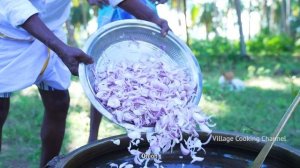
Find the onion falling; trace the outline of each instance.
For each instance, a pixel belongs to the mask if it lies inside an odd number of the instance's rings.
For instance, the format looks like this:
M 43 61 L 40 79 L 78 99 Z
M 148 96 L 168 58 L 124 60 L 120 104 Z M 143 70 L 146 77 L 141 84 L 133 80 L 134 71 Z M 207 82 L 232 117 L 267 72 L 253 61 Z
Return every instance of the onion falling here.
M 182 155 L 190 155 L 193 163 L 197 161 L 202 161 L 204 158 L 196 156 L 199 151 L 203 150 L 202 143 L 197 132 L 199 129 L 207 134 L 211 134 L 210 127 L 215 126 L 210 123 L 210 118 L 203 113 L 199 107 L 190 102 L 196 93 L 197 86 L 186 71 L 188 69 L 183 69 L 176 66 L 172 66 L 161 61 L 154 56 L 134 62 L 125 60 L 117 63 L 112 63 L 103 70 L 98 72 L 94 71 L 95 78 L 94 87 L 98 101 L 109 111 L 112 113 L 116 121 L 120 123 L 129 123 L 135 126 L 136 130 L 128 130 L 128 136 L 131 140 L 128 148 L 129 152 L 133 155 L 135 164 L 146 167 L 150 159 L 141 157 L 142 153 L 150 155 L 153 154 L 159 157 L 153 159 L 157 167 L 161 162 L 161 154 L 173 149 L 176 144 L 180 145 Z M 144 140 L 139 132 L 139 128 L 149 126 L 154 127 L 153 132 L 146 133 L 146 139 L 149 144 L 149 148 L 143 152 L 138 150 L 139 143 Z M 126 163 L 122 163 L 119 167 L 131 167 L 133 165 Z M 190 135 L 187 140 L 182 139 L 184 133 Z M 110 167 L 118 167 L 116 164 L 112 163 Z

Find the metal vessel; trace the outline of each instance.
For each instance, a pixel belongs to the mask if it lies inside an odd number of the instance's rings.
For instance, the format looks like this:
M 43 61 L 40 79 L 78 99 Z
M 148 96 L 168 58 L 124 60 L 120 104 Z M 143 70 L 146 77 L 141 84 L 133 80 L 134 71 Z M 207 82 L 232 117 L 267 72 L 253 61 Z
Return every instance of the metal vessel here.
M 214 131 L 212 134 L 213 137 L 210 143 L 204 146 L 206 153 L 200 151 L 198 155 L 204 157 L 204 161 L 191 164 L 191 156 L 182 156 L 179 145 L 176 145 L 172 152 L 168 152 L 162 155 L 162 166 L 166 168 L 197 168 L 201 167 L 210 168 L 248 168 L 251 164 L 265 143 L 262 141 L 255 141 L 260 137 L 238 133 L 218 131 Z M 133 156 L 129 153 L 127 148 L 130 141 L 130 139 L 125 135 L 100 140 L 94 143 L 83 146 L 75 150 L 64 156 L 59 156 L 55 158 L 48 164 L 47 168 L 100 168 L 109 167 L 110 163 L 115 163 L 119 164 L 126 162 L 133 164 Z M 285 144 L 276 143 L 271 150 L 262 167 L 265 168 L 298 168 L 300 164 L 300 151 Z M 140 151 L 145 151 L 148 146 L 148 142 L 142 141 L 139 147 Z M 204 134 L 199 132 L 201 141 L 206 141 L 208 137 Z M 116 145 L 111 141 L 116 139 L 120 139 L 120 145 Z M 150 161 L 149 167 L 154 168 L 153 161 Z M 253 140 L 245 141 L 240 141 L 240 139 L 245 139 L 249 138 Z M 227 142 L 221 139 L 231 140 Z M 141 166 L 134 165 L 134 167 L 143 167 Z M 184 138 L 188 137 L 186 134 Z
M 113 22 L 102 27 L 89 38 L 86 43 L 83 50 L 95 60 L 94 64 L 90 65 L 79 64 L 79 77 L 85 93 L 90 101 L 97 110 L 110 120 L 128 129 L 134 129 L 134 125 L 127 123 L 119 123 L 115 120 L 113 115 L 95 98 L 93 69 L 100 72 L 105 67 L 123 60 L 137 61 L 141 58 L 155 55 L 159 59 L 166 63 L 179 68 L 185 68 L 186 71 L 197 85 L 195 95 L 190 102 L 196 104 L 198 104 L 200 100 L 202 91 L 202 79 L 200 67 L 195 57 L 192 52 L 184 42 L 182 41 L 171 32 L 170 31 L 166 37 L 161 36 L 160 29 L 156 24 L 145 21 L 133 19 L 131 20 L 125 20 Z M 140 131 L 145 132 L 153 129 L 152 127 L 142 127 Z

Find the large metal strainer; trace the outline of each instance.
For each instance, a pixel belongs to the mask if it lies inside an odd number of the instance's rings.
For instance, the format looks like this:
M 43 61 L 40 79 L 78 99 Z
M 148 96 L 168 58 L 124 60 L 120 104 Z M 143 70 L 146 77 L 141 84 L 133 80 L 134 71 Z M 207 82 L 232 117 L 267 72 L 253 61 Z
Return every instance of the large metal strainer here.
M 95 108 L 106 117 L 117 124 L 128 129 L 134 129 L 134 125 L 127 123 L 119 123 L 115 120 L 113 115 L 99 102 L 95 96 L 94 83 L 94 76 L 92 70 L 95 66 L 96 71 L 98 71 L 113 63 L 124 60 L 137 61 L 142 57 L 145 57 L 153 55 L 159 55 L 159 59 L 162 59 L 165 63 L 172 64 L 181 68 L 186 68 L 188 73 L 197 84 L 196 94 L 190 102 L 195 104 L 199 103 L 202 91 L 202 78 L 199 65 L 194 55 L 184 42 L 183 42 L 170 31 L 166 37 L 162 37 L 158 26 L 150 22 L 132 19 L 133 20 L 126 20 L 118 21 L 105 25 L 93 34 L 87 41 L 83 50 L 94 59 L 95 63 L 92 65 L 79 64 L 79 73 L 80 81 L 88 98 Z M 140 130 L 145 133 L 153 129 L 152 127 L 144 127 Z

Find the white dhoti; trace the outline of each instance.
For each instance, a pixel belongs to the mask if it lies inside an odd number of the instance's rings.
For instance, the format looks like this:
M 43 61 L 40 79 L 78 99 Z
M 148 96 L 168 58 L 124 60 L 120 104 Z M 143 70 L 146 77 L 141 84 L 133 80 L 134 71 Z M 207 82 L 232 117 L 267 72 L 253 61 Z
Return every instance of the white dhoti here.
M 40 84 L 40 89 L 48 89 L 44 87 L 50 87 L 57 90 L 64 90 L 68 88 L 70 84 L 71 73 L 58 56 L 54 52 L 49 50 L 44 44 L 30 36 L 27 32 L 13 24 L 14 21 L 10 24 L 8 17 L 1 17 L 1 11 L 0 14 L 0 32 L 2 36 L 0 36 L 0 97 L 10 95 L 6 93 L 23 89 L 34 84 Z M 35 7 L 40 12 L 39 15 L 49 28 L 61 39 L 65 42 L 65 34 L 61 28 L 66 19 L 68 18 L 70 6 L 69 1 L 57 0 L 50 0 L 43 2 L 35 0 L 30 1 L 26 0 L 18 1 L 12 2 L 14 1 L 3 0 L 1 5 L 7 10 L 14 7 L 15 4 L 24 2 L 25 6 L 25 10 L 33 10 L 33 12 L 24 12 L 26 16 L 35 13 Z M 16 14 L 22 15 L 22 12 L 16 12 Z M 6 12 L 11 14 L 14 10 Z M 19 18 L 15 16 L 10 19 Z M 55 14 L 50 10 L 55 10 Z M 20 16 L 21 19 L 24 16 Z
M 61 39 L 65 39 L 65 36 L 61 28 L 69 16 L 70 8 L 70 0 L 20 0 L 16 1 L 8 0 L 1 0 L 0 3 L 0 97 L 7 97 L 7 93 L 19 90 L 35 84 L 40 84 L 40 89 L 47 89 L 44 87 L 50 87 L 59 90 L 64 90 L 69 87 L 71 74 L 61 60 L 54 52 L 50 51 L 50 55 L 47 47 L 39 41 L 35 39 L 26 31 L 18 26 L 21 25 L 32 15 L 38 13 L 40 18 L 48 27 L 52 31 Z M 124 0 L 109 0 L 110 4 L 114 7 Z
M 64 90 L 68 88 L 70 84 L 70 77 L 71 75 L 68 69 L 57 55 L 53 52 L 48 50 L 48 49 L 44 44 L 37 40 L 35 40 L 32 42 L 20 42 L 16 40 L 2 39 L 0 37 L 0 93 L 11 92 L 25 88 L 34 84 L 38 84 L 43 81 L 44 82 L 51 87 L 60 90 Z M 47 62 L 48 58 L 50 60 Z

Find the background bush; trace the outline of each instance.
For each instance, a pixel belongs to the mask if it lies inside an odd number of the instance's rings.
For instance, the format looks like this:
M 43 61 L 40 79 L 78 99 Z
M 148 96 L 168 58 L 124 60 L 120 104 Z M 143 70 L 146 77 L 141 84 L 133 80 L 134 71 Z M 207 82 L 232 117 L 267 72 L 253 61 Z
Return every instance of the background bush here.
M 209 41 L 205 40 L 192 40 L 191 47 L 195 55 L 203 60 L 209 61 L 221 59 L 222 60 L 228 59 L 232 59 L 238 55 L 239 55 L 239 47 L 237 42 L 232 42 L 227 39 L 223 37 L 215 37 L 215 38 Z
M 256 56 L 271 56 L 275 57 L 284 56 L 291 56 L 294 51 L 295 47 L 295 43 L 292 38 L 284 34 L 275 35 L 262 32 L 252 39 L 247 42 L 247 47 L 249 54 L 255 57 Z

